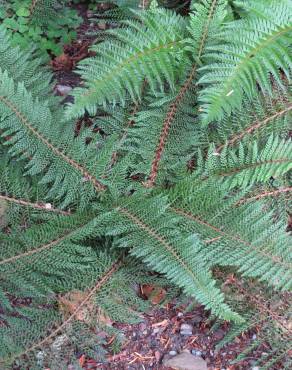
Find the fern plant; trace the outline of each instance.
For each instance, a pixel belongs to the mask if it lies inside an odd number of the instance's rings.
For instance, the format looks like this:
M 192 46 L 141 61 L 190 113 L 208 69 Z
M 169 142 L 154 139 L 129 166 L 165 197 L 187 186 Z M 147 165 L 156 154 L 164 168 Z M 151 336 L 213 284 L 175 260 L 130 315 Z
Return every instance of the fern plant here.
M 1 365 L 40 368 L 54 363 L 58 344 L 66 355 L 73 356 L 66 348 L 74 342 L 74 329 L 84 334 L 83 346 L 91 349 L 91 355 L 99 355 L 92 345 L 85 344 L 93 321 L 76 319 L 85 308 L 94 316 L 91 308 L 95 303 L 116 320 L 125 320 L 129 309 L 138 320 L 138 312 L 145 309 L 145 303 L 137 298 L 131 284 L 150 281 L 158 284 L 175 286 L 202 304 L 218 319 L 231 321 L 243 329 L 248 318 L 224 292 L 216 272 L 234 271 L 246 282 L 258 280 L 269 290 L 291 291 L 291 240 L 286 231 L 286 217 L 278 215 L 280 200 L 291 193 L 292 149 L 288 121 L 291 108 L 289 82 L 291 65 L 288 52 L 288 21 L 291 8 L 287 1 L 271 1 L 263 8 L 262 0 L 233 4 L 241 9 L 242 19 L 234 20 L 226 0 L 193 1 L 189 16 L 183 17 L 170 10 L 155 7 L 137 12 L 121 24 L 119 30 L 109 31 L 113 37 L 93 47 L 97 55 L 80 63 L 79 72 L 86 85 L 73 91 L 75 101 L 64 110 L 58 100 L 50 97 L 50 76 L 32 56 L 22 59 L 20 50 L 11 48 L 9 37 L 1 30 L 0 67 L 0 114 L 1 152 L 0 203 L 5 219 L 1 224 L 0 296 Z M 76 290 L 86 293 L 67 317 L 58 307 L 65 294 Z M 74 135 L 74 121 L 86 112 L 90 114 L 97 130 L 83 129 L 78 136 Z M 21 72 L 12 64 L 22 61 Z M 45 78 L 34 78 L 44 73 Z

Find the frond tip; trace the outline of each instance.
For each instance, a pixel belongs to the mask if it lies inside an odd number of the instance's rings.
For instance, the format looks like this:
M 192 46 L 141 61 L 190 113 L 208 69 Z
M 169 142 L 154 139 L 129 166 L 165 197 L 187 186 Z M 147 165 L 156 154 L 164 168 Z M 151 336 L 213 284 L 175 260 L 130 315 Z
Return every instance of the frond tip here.
M 261 89 L 271 94 L 272 90 L 271 77 L 279 86 L 283 86 L 279 72 L 280 68 L 288 80 L 292 64 L 291 53 L 289 53 L 289 46 L 291 42 L 292 28 L 291 20 L 292 8 L 286 1 L 270 1 L 266 6 L 260 2 L 248 13 L 247 17 L 227 24 L 224 31 L 218 37 L 218 45 L 209 47 L 207 55 L 213 63 L 201 68 L 202 76 L 199 83 L 205 86 L 200 97 L 203 121 L 206 123 L 223 118 L 224 114 L 230 115 L 232 109 L 240 107 L 245 93 L 250 100 L 257 92 L 257 82 Z M 262 14 L 259 18 L 253 14 Z

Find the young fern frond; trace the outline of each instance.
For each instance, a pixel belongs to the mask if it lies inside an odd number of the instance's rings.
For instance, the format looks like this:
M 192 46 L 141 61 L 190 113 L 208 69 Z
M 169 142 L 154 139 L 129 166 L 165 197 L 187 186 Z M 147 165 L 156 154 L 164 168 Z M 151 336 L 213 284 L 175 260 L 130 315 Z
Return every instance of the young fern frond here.
M 75 104 L 70 106 L 67 112 L 69 117 L 79 117 L 86 110 L 91 114 L 95 114 L 98 106 L 108 103 L 116 103 L 120 102 L 124 105 L 129 95 L 134 102 L 140 100 L 141 86 L 145 77 L 152 91 L 162 90 L 166 81 L 173 90 L 175 85 L 175 80 L 179 73 L 179 66 L 184 47 L 183 43 L 185 31 L 185 22 L 183 18 L 169 11 L 162 9 L 158 9 L 154 11 L 147 11 L 141 14 L 137 13 L 138 21 L 130 20 L 124 23 L 127 27 L 110 31 L 116 38 L 112 41 L 107 41 L 92 48 L 99 57 L 89 58 L 79 64 L 79 72 L 85 81 L 86 89 L 76 88 L 73 93 L 75 100 Z
M 282 140 L 278 137 L 271 135 L 263 146 L 259 148 L 259 143 L 257 140 L 248 142 L 245 146 L 242 142 L 237 148 L 233 149 L 227 146 L 218 154 L 214 145 L 212 145 L 208 152 L 207 159 L 204 161 L 201 154 L 198 159 L 198 172 L 200 172 L 203 180 L 210 177 L 215 178 L 220 182 L 220 179 L 224 180 L 228 185 L 230 189 L 236 187 L 245 188 L 252 184 L 263 182 L 267 182 L 271 178 L 283 177 L 288 171 L 292 169 L 292 149 L 291 140 Z
M 240 107 L 245 94 L 251 100 L 257 93 L 257 82 L 263 91 L 272 94 L 271 78 L 280 86 L 284 86 L 279 73 L 280 68 L 289 80 L 292 61 L 289 52 L 292 30 L 291 19 L 292 9 L 291 4 L 284 1 L 272 1 L 267 4 L 260 2 L 253 2 L 255 12 L 262 16 L 255 16 L 250 13 L 245 18 L 228 23 L 218 37 L 218 45 L 209 47 L 207 55 L 214 62 L 201 68 L 202 76 L 199 83 L 205 86 L 200 97 L 203 122 L 208 123 L 223 118 L 225 114 L 229 115 L 234 108 Z

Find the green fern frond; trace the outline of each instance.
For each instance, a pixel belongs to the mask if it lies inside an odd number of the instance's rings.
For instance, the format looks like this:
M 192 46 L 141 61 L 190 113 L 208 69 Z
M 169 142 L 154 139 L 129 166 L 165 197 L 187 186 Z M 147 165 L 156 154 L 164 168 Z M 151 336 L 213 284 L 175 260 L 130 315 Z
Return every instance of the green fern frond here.
M 75 89 L 73 94 L 75 98 L 75 104 L 70 106 L 67 113 L 69 117 L 82 115 L 86 109 L 91 114 L 95 114 L 98 105 L 120 102 L 124 104 L 128 94 L 134 102 L 140 99 L 142 81 L 146 78 L 152 90 L 163 89 L 165 81 L 173 88 L 179 72 L 179 61 L 184 48 L 183 42 L 185 31 L 185 23 L 183 18 L 167 10 L 160 9 L 153 12 L 147 11 L 139 15 L 139 21 L 126 21 L 127 28 L 109 31 L 116 37 L 116 41 L 107 41 L 91 49 L 97 53 L 98 57 L 88 59 L 80 63 L 79 70 L 82 77 L 85 81 L 86 89 Z
M 198 258 L 199 252 L 203 247 L 199 239 L 194 235 L 187 235 L 179 231 L 178 227 L 179 221 L 179 217 L 175 217 L 171 214 L 166 212 L 167 205 L 166 198 L 160 197 L 154 197 L 148 200 L 144 198 L 142 206 L 141 201 L 141 195 L 137 194 L 129 199 L 120 199 L 118 204 L 115 209 L 101 217 L 101 221 L 104 225 L 107 235 L 119 236 L 116 242 L 116 246 L 120 248 L 128 248 L 131 254 L 143 260 L 150 268 L 162 273 L 175 284 L 183 289 L 185 293 L 196 298 L 200 302 L 208 309 L 211 309 L 215 314 L 224 319 L 231 320 L 240 321 L 241 319 L 236 313 L 232 312 L 224 302 L 224 298 L 220 291 L 216 286 L 214 281 L 208 268 L 205 259 Z
M 225 13 L 226 2 L 221 0 L 206 1 L 202 4 L 194 4 L 192 8 L 193 11 L 190 16 L 190 23 L 188 27 L 190 37 L 186 42 L 191 53 L 191 58 L 189 62 L 185 57 L 184 64 L 184 73 L 180 79 L 179 87 L 175 92 L 175 96 L 163 97 L 169 106 L 159 110 L 144 113 L 146 125 L 140 130 L 140 138 L 145 136 L 143 128 L 147 130 L 149 125 L 148 120 L 154 125 L 150 130 L 152 134 L 151 141 L 152 145 L 147 147 L 148 151 L 148 159 L 145 155 L 146 151 L 145 149 L 143 159 L 147 166 L 144 171 L 148 176 L 147 186 L 152 187 L 156 181 L 157 177 L 161 177 L 160 168 L 166 169 L 167 164 L 172 164 L 172 173 L 179 172 L 177 167 L 178 162 L 182 163 L 183 157 L 190 153 L 190 144 L 188 138 L 199 137 L 198 130 L 193 123 L 189 125 L 192 112 L 189 102 L 195 99 L 194 88 L 194 82 L 196 78 L 198 66 L 202 64 L 202 59 L 204 56 L 205 49 L 223 20 Z M 136 146 L 141 146 L 135 137 L 136 141 Z M 163 105 L 156 102 L 156 106 Z M 165 163 L 165 158 L 167 158 L 167 163 Z M 161 127 L 159 124 L 161 120 Z
M 43 183 L 51 184 L 49 195 L 63 201 L 63 206 L 76 202 L 80 195 L 80 188 L 84 189 L 87 199 L 92 198 L 96 192 L 102 190 L 105 186 L 97 178 L 97 171 L 101 174 L 104 163 L 100 164 L 101 168 L 96 165 L 97 152 L 96 143 L 85 144 L 85 135 L 75 139 L 69 132 L 70 125 L 55 126 L 54 118 L 46 104 L 33 100 L 22 84 L 14 86 L 13 80 L 8 77 L 6 73 L 1 73 L 0 94 L 0 112 L 2 116 L 0 127 L 3 131 L 2 136 L 6 138 L 5 144 L 10 145 L 9 154 L 29 161 L 26 174 L 34 175 L 45 170 L 45 175 L 42 180 Z M 68 132 L 67 138 L 61 139 L 66 131 Z M 62 128 L 62 136 L 58 133 Z M 73 184 L 76 189 L 71 189 Z
M 16 82 L 22 82 L 27 89 L 31 92 L 34 98 L 38 97 L 40 100 L 45 99 L 53 103 L 59 102 L 59 98 L 53 97 L 49 98 L 49 94 L 52 90 L 52 74 L 43 66 L 43 62 L 41 58 L 36 58 L 34 54 L 34 49 L 23 51 L 20 48 L 11 46 L 11 37 L 6 30 L 0 27 L 0 61 L 1 69 L 7 72 L 9 76 Z
M 220 153 L 226 144 L 233 147 L 242 142 L 244 143 L 252 139 L 261 142 L 265 140 L 272 134 L 284 138 L 289 134 L 290 121 L 292 109 L 291 93 L 287 87 L 284 91 L 275 87 L 273 90 L 273 97 L 259 93 L 251 103 L 248 99 L 244 99 L 242 108 L 234 111 L 230 117 L 225 117 L 219 122 L 214 123 L 205 129 L 205 137 L 212 141 L 216 144 L 216 152 Z
M 241 142 L 237 149 L 232 149 L 227 146 L 220 152 L 216 152 L 216 147 L 212 145 L 204 162 L 201 155 L 198 157 L 198 172 L 200 172 L 203 179 L 212 177 L 219 180 L 222 179 L 227 182 L 230 189 L 236 187 L 244 188 L 250 185 L 262 182 L 266 182 L 271 178 L 283 177 L 292 167 L 292 146 L 290 140 L 282 140 L 278 137 L 271 135 L 261 149 L 257 140 L 248 142 L 245 146 Z
M 265 203 L 260 201 L 252 204 L 238 202 L 244 194 L 228 195 L 228 185 L 222 183 L 219 188 L 217 181 L 209 180 L 204 183 L 199 181 L 191 183 L 186 181 L 185 185 L 179 184 L 177 188 L 170 191 L 170 195 L 174 202 L 171 208 L 174 213 L 183 216 L 183 227 L 190 232 L 197 233 L 205 245 L 200 253 L 212 264 L 224 266 L 236 266 L 244 276 L 256 277 L 260 280 L 280 289 L 291 289 L 292 267 L 291 262 L 292 258 L 290 238 L 285 232 L 285 224 L 281 221 L 275 223 L 272 212 L 268 212 L 265 208 Z
M 43 25 L 47 24 L 55 18 L 60 16 L 59 13 L 60 13 L 60 9 L 67 3 L 67 0 L 31 0 L 31 2 L 29 8 L 29 18 L 30 22 L 36 24 Z
M 224 114 L 230 115 L 232 109 L 240 106 L 245 95 L 251 100 L 256 94 L 256 82 L 260 85 L 261 89 L 271 94 L 271 76 L 279 86 L 283 86 L 279 73 L 280 68 L 289 80 L 292 63 L 289 48 L 291 41 L 291 5 L 284 1 L 272 1 L 267 5 L 260 2 L 254 6 L 258 14 L 263 14 L 258 18 L 249 13 L 246 18 L 229 23 L 225 26 L 225 30 L 219 35 L 218 46 L 208 47 L 208 58 L 214 59 L 214 62 L 202 68 L 200 72 L 204 73 L 199 83 L 207 86 L 203 89 L 200 97 L 203 121 L 206 123 L 223 118 Z
M 20 316 L 18 320 L 19 322 L 17 326 L 9 326 L 5 328 L 1 328 L 1 335 L 4 340 L 5 347 L 1 347 L 1 362 L 8 363 L 19 357 L 20 358 L 25 355 L 28 356 L 26 363 L 32 353 L 47 344 L 65 329 L 72 321 L 85 304 L 98 293 L 100 289 L 104 289 L 111 278 L 120 267 L 121 263 L 105 253 L 101 253 L 96 261 L 100 261 L 97 265 L 95 262 L 95 276 L 96 284 L 92 281 L 90 284 L 91 288 L 83 300 L 66 320 L 63 319 L 60 313 L 56 315 L 56 311 L 52 310 L 49 323 L 44 319 L 43 321 L 47 326 L 41 335 L 39 331 L 34 331 L 33 327 L 29 327 L 23 317 Z M 22 329 L 23 332 L 28 334 L 24 342 L 21 334 L 14 329 Z M 24 306 L 24 311 L 33 318 L 33 309 L 26 310 Z M 34 297 L 33 302 L 36 306 L 38 299 Z M 9 319 L 9 310 L 6 314 L 8 321 Z M 32 358 L 32 364 L 36 362 L 35 358 Z M 56 304 L 56 296 L 52 301 Z M 44 315 L 46 315 L 46 310 L 44 310 Z M 49 332 L 49 335 L 43 334 Z

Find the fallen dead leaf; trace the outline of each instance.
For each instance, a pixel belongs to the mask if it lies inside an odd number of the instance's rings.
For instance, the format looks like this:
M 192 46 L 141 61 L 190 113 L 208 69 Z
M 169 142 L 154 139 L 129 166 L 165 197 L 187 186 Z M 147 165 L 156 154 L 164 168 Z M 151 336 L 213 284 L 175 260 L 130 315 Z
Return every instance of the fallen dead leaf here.
M 80 366 L 83 367 L 85 363 L 85 355 L 83 354 L 79 359 L 78 361 Z
M 58 301 L 61 312 L 62 311 L 65 318 L 73 314 L 81 303 L 87 296 L 87 292 L 77 291 L 73 291 L 68 293 L 67 292 L 64 296 L 60 296 Z M 76 312 L 75 319 L 82 322 L 89 323 L 91 319 L 95 306 L 92 300 L 87 302 L 81 309 Z
M 152 324 L 152 327 L 155 327 L 153 328 L 157 327 L 164 326 L 168 325 L 168 321 L 169 320 L 165 319 L 163 321 L 156 323 Z
M 160 303 L 164 300 L 166 293 L 165 289 L 164 289 L 160 287 L 149 285 L 142 285 L 141 287 L 141 291 L 144 296 L 151 301 L 151 303 L 155 305 Z
M 51 61 L 51 65 L 52 67 L 55 71 L 62 70 L 69 71 L 73 69 L 74 64 L 72 59 L 68 54 L 62 53 L 62 54 L 58 56 Z

